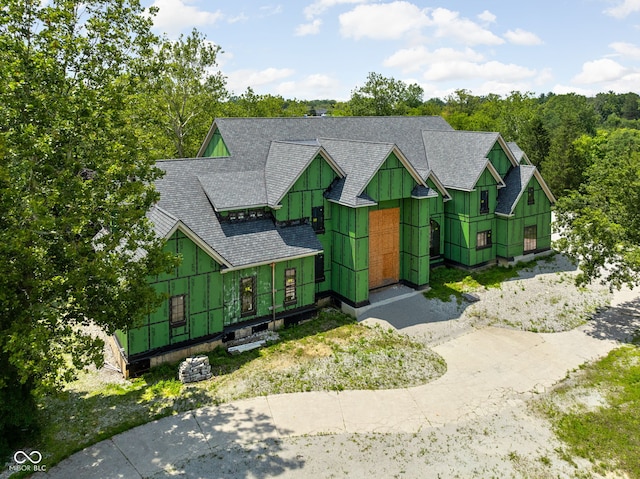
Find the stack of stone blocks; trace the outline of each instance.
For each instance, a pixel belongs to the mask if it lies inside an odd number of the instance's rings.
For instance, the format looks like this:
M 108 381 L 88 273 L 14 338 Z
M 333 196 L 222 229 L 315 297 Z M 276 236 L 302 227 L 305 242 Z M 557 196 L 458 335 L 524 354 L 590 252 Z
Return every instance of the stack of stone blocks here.
M 212 376 L 211 367 L 209 363 L 209 358 L 206 356 L 198 356 L 194 357 L 188 358 L 181 363 L 179 367 L 178 378 L 182 383 L 190 383 L 210 379 Z

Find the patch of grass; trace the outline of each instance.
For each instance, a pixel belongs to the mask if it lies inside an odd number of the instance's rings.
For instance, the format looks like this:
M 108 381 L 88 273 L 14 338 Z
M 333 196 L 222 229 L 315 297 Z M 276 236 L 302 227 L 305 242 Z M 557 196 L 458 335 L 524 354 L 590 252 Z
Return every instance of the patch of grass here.
M 606 395 L 607 405 L 589 409 L 582 407 L 574 408 L 568 411 L 563 411 L 551 404 L 546 406 L 546 412 L 553 420 L 558 437 L 565 442 L 571 454 L 588 459 L 594 464 L 596 471 L 605 475 L 610 472 L 624 473 L 631 478 L 640 478 L 640 462 L 637 455 L 640 450 L 640 347 L 629 345 L 612 351 L 608 356 L 583 368 L 576 383 L 559 390 L 556 394 L 564 394 L 576 387 L 597 389 Z
M 208 381 L 184 385 L 177 380 L 178 363 L 164 364 L 133 380 L 104 383 L 95 372 L 88 372 L 59 394 L 43 398 L 40 405 L 41 437 L 29 446 L 42 452 L 47 466 L 51 467 L 64 458 L 82 449 L 121 432 L 162 417 L 205 406 L 238 399 L 278 393 L 317 390 L 374 389 L 405 387 L 425 383 L 442 375 L 446 369 L 444 361 L 427 347 L 391 330 L 364 326 L 348 316 L 333 310 L 319 313 L 315 319 L 280 331 L 281 340 L 258 350 L 249 351 L 239 355 L 230 355 L 220 348 L 208 354 L 214 377 Z
M 463 293 L 475 291 L 485 288 L 499 288 L 504 281 L 517 277 L 519 271 L 533 266 L 536 262 L 529 262 L 510 267 L 495 266 L 484 270 L 471 272 L 455 268 L 445 267 L 437 268 L 431 271 L 429 283 L 431 289 L 423 294 L 429 299 L 438 299 L 444 302 L 449 302 L 452 295 L 461 303 Z

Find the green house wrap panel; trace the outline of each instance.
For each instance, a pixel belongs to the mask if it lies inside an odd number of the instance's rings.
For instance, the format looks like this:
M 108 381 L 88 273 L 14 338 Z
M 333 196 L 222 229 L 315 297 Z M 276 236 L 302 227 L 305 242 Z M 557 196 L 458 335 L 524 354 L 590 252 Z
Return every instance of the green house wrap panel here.
M 150 349 L 149 344 L 149 326 L 145 326 L 138 328 L 133 328 L 128 331 L 128 354 L 135 354 L 144 352 Z
M 534 176 L 526 186 L 520 199 L 514 210 L 513 217 L 497 217 L 498 244 L 497 255 L 509 259 L 524 255 L 524 227 L 537 225 L 537 250 L 543 250 L 551 248 L 551 203 L 537 180 Z M 534 187 L 534 204 L 528 204 L 528 187 Z
M 226 157 L 230 156 L 229 151 L 221 136 L 220 132 L 216 129 L 211 139 L 205 149 L 204 155 L 202 156 L 211 158 L 218 157 Z
M 503 179 L 504 177 L 512 166 L 512 164 L 499 142 L 496 142 L 489 153 L 488 158 L 491 163 L 498 172 Z
M 208 279 L 206 275 L 196 275 L 189 278 L 190 283 L 189 286 L 189 297 L 190 311 L 192 315 L 197 313 L 206 312 L 208 308 Z
M 166 321 L 164 322 L 150 325 L 149 330 L 149 348 L 152 349 L 160 348 L 169 344 L 169 325 Z
M 115 332 L 115 335 L 119 342 L 121 347 L 126 351 L 129 349 L 128 336 L 127 332 L 119 330 Z
M 393 152 L 391 153 L 371 179 L 364 191 L 366 194 L 378 202 L 407 198 L 411 196 L 411 192 L 417 184 L 409 172 Z
M 127 337 L 126 345 L 123 344 L 126 354 L 131 355 L 153 350 L 184 341 L 222 332 L 222 277 L 219 264 L 178 229 L 166 242 L 165 249 L 181 257 L 181 264 L 170 273 L 151 278 L 150 283 L 165 299 L 156 310 L 149 314 L 141 326 L 131 329 L 126 333 Z M 176 295 L 186 295 L 185 309 L 187 322 L 184 326 L 174 327 L 169 326 L 169 298 Z M 196 315 L 202 319 L 196 324 L 203 325 L 194 328 Z M 208 317 L 218 317 L 218 321 L 210 321 Z
M 261 317 L 273 315 L 271 308 L 273 303 L 272 291 L 273 287 L 272 278 L 272 268 L 270 264 L 226 273 L 222 276 L 224 280 L 223 309 L 222 323 L 226 326 Z M 311 305 L 315 302 L 315 256 L 311 256 L 303 258 L 276 263 L 275 268 L 276 314 L 289 310 Z M 250 315 L 242 315 L 240 296 L 240 284 L 242 278 L 254 276 L 256 277 L 255 292 L 255 313 Z M 289 268 L 296 268 L 296 303 L 284 305 L 285 294 L 284 287 L 285 270 Z
M 190 325 L 189 327 L 191 336 L 196 337 L 206 336 L 208 333 L 208 312 L 204 312 L 190 315 Z

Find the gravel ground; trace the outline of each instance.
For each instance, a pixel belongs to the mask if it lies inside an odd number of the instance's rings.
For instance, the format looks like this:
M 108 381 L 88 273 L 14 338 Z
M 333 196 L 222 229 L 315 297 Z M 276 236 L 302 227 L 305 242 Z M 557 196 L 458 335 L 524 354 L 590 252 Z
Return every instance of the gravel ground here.
M 587 462 L 565 456 L 562 445 L 552 433 L 550 423 L 531 406 L 537 398 L 548 398 L 548 394 L 519 394 L 507 391 L 502 398 L 505 407 L 488 415 L 469 418 L 437 428 L 427 427 L 417 434 L 351 434 L 290 438 L 244 445 L 229 445 L 213 454 L 194 459 L 153 477 L 218 478 L 380 477 L 435 478 L 558 478 L 597 478 Z M 517 278 L 503 283 L 502 287 L 475 292 L 480 299 L 477 303 L 429 300 L 418 294 L 410 300 L 427 302 L 428 317 L 376 320 L 430 346 L 440 344 L 475 329 L 490 325 L 543 332 L 564 331 L 585 323 L 592 315 L 612 301 L 616 304 L 626 302 L 627 306 L 605 310 L 586 325 L 596 334 L 625 339 L 640 327 L 638 316 L 640 291 L 613 293 L 598 285 L 579 290 L 572 284 L 576 268 L 561 255 L 556 255 L 519 274 Z M 86 375 L 87 380 L 109 383 L 125 382 L 109 364 L 114 364 L 111 351 L 105 348 L 107 365 L 96 374 Z M 582 391 L 573 397 L 577 403 L 596 405 L 602 400 L 597 391 Z M 624 313 L 633 300 L 635 324 L 631 325 Z
M 549 422 L 536 408 L 540 399 L 552 400 L 553 392 L 520 394 L 507 390 L 502 398 L 504 407 L 491 414 L 463 420 L 437 428 L 428 427 L 416 434 L 349 434 L 291 438 L 245 445 L 230 445 L 212 454 L 183 463 L 153 477 L 212 478 L 288 478 L 311 477 L 334 478 L 342 477 L 365 478 L 379 477 L 434 478 L 598 478 L 587 461 L 566 456 L 562 443 L 554 436 Z M 439 344 L 477 328 L 491 325 L 544 332 L 564 331 L 582 325 L 592 334 L 625 340 L 640 328 L 640 290 L 610 293 L 608 289 L 597 285 L 578 290 L 573 284 L 575 268 L 559 254 L 529 270 L 521 271 L 519 277 L 504 283 L 501 288 L 477 292 L 480 301 L 474 304 L 429 300 L 429 322 L 417 324 L 404 318 L 395 324 L 398 330 L 431 345 Z M 563 396 L 561 407 L 569 408 L 576 404 L 595 407 L 603 402 L 599 391 L 576 391 L 575 395 Z M 372 321 L 394 326 L 394 319 Z M 615 306 L 610 309 L 604 308 L 610 301 Z M 608 474 L 607 478 L 626 477 Z

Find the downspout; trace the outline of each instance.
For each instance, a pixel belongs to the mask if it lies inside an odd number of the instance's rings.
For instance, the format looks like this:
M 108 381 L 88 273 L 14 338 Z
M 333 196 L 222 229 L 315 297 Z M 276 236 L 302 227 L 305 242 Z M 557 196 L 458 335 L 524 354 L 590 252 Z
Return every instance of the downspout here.
M 276 309 L 275 300 L 276 296 L 275 275 L 275 262 L 271 262 L 272 276 L 272 319 L 275 323 L 276 315 Z

